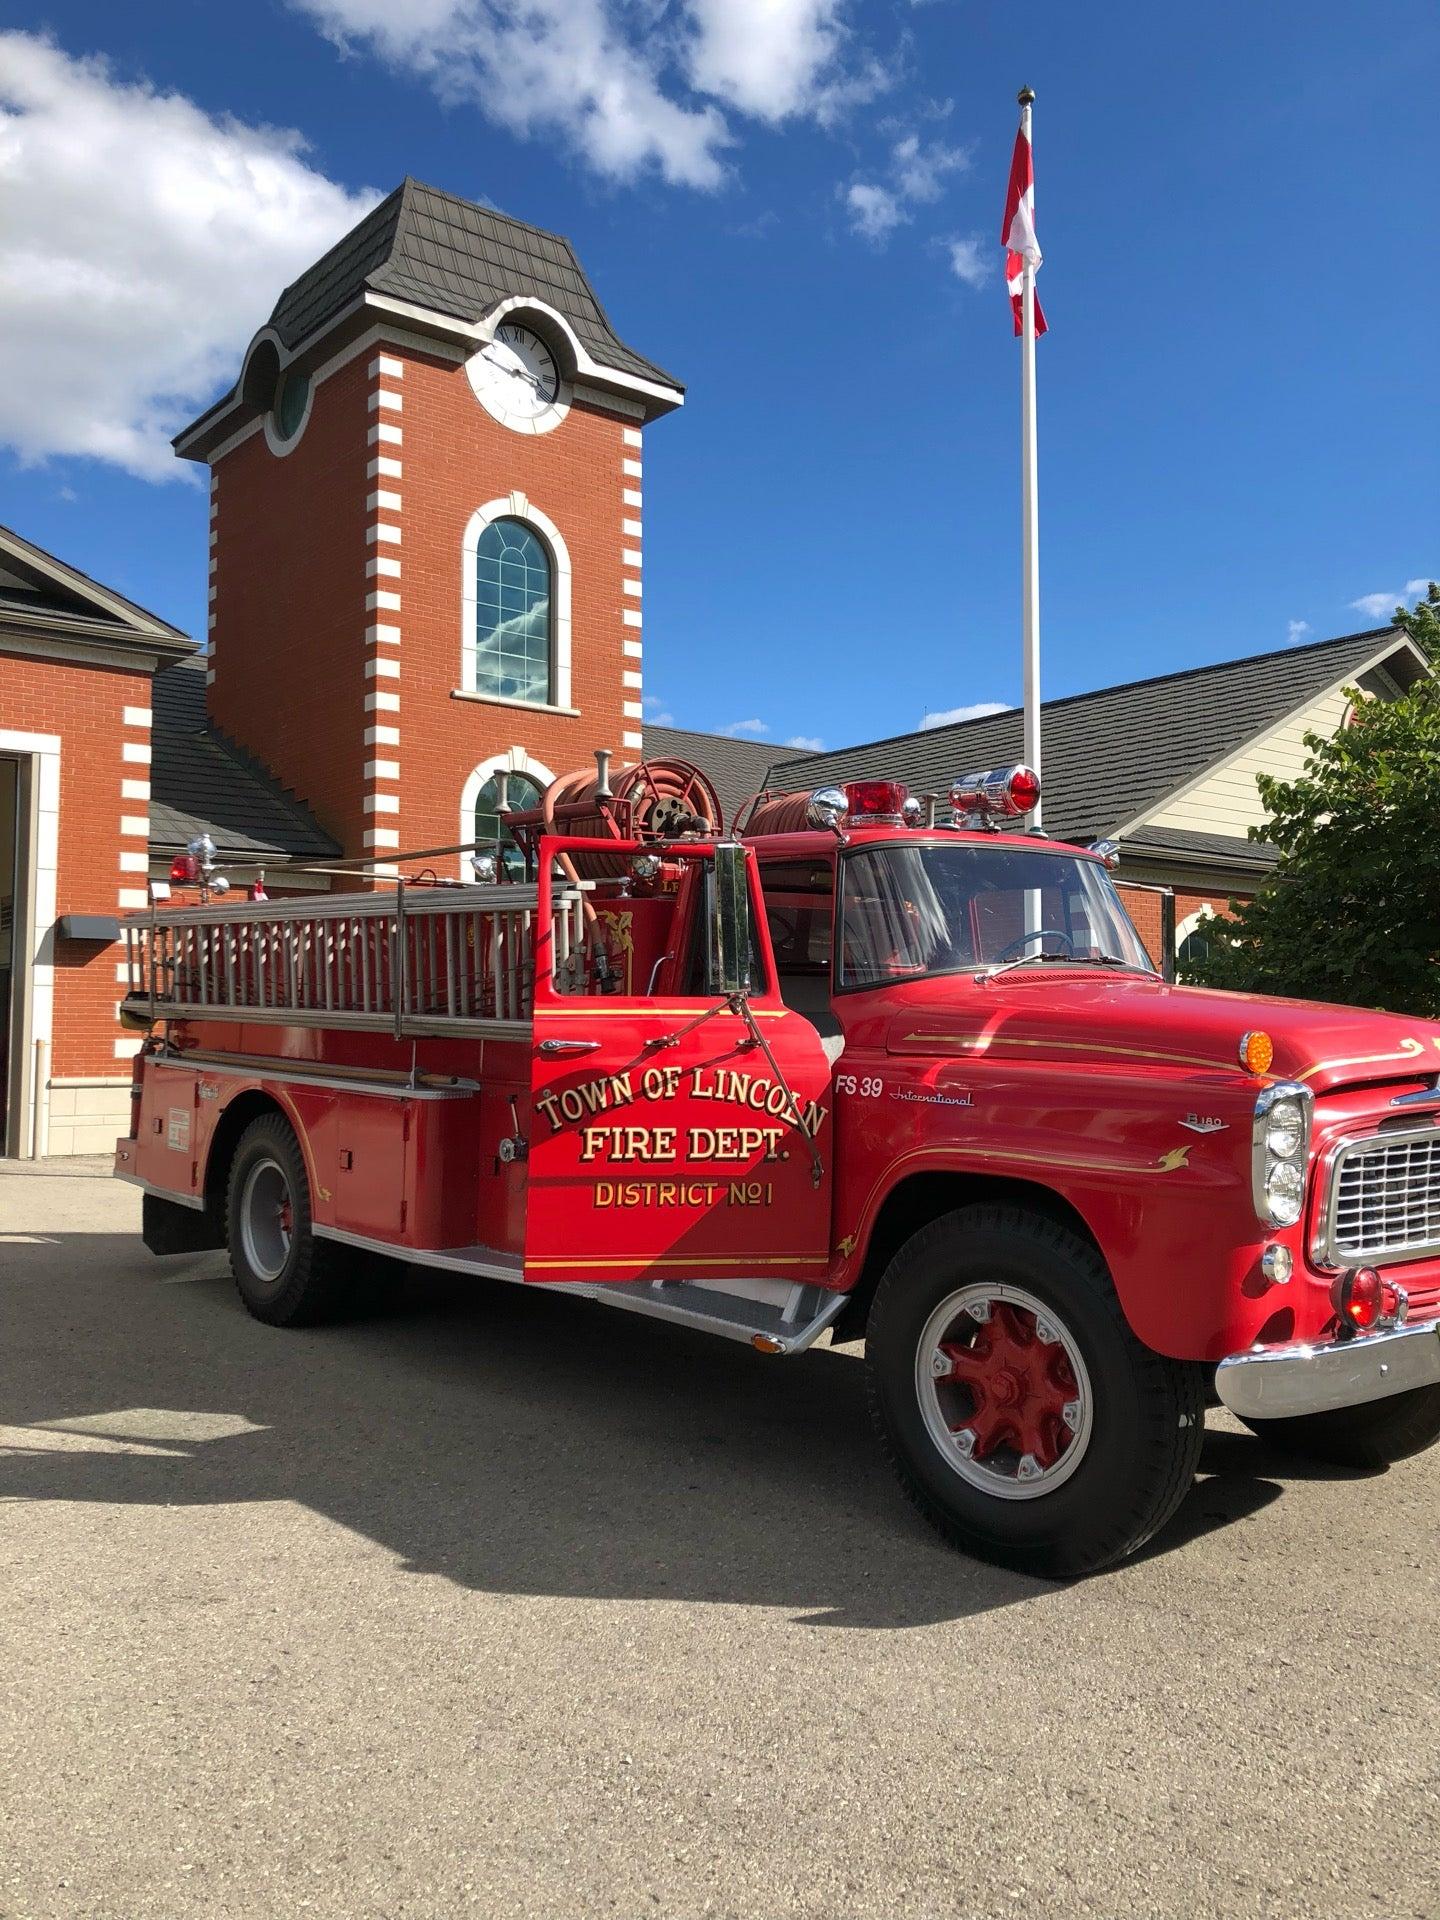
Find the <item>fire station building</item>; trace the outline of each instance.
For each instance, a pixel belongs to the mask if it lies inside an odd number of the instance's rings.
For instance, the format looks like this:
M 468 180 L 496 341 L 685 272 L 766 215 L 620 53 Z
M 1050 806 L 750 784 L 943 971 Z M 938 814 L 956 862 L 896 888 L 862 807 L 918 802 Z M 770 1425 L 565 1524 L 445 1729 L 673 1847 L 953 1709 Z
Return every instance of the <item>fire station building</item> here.
M 107 1152 L 127 1122 L 131 1038 L 118 1030 L 119 914 L 140 906 L 190 839 L 206 832 L 238 882 L 263 869 L 272 892 L 329 887 L 336 861 L 369 860 L 383 877 L 399 856 L 495 834 L 495 776 L 504 769 L 516 804 L 607 747 L 621 763 L 647 752 L 698 763 L 732 810 L 758 787 L 816 787 L 871 773 L 944 795 L 957 773 L 1019 757 L 1018 713 L 807 758 L 717 736 L 643 727 L 644 428 L 684 402 L 680 382 L 620 340 L 567 240 L 408 180 L 280 296 L 246 349 L 233 388 L 176 439 L 177 453 L 209 470 L 209 622 L 203 652 L 170 626 L 20 538 L 0 531 L 0 1152 Z M 1156 894 L 1135 892 L 1130 905 L 1153 950 L 1200 934 L 1204 911 L 1254 887 L 1270 857 L 1245 838 L 1260 814 L 1253 773 L 1298 771 L 1304 731 L 1340 725 L 1349 684 L 1391 697 L 1427 669 L 1406 636 L 1388 629 L 1053 703 L 1046 709 L 1046 827 L 1064 838 L 1121 840 L 1123 880 L 1171 888 L 1179 920 L 1163 924 Z M 446 854 L 421 863 L 464 877 L 464 855 Z

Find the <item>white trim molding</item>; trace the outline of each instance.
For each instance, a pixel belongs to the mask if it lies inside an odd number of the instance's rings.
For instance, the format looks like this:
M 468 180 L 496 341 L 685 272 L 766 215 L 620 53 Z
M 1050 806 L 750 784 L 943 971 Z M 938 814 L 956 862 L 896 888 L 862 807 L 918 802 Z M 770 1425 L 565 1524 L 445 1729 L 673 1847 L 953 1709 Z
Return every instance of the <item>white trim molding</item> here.
M 484 759 L 475 767 L 463 786 L 459 814 L 460 830 L 457 838 L 463 842 L 473 842 L 475 814 L 480 792 L 488 780 L 502 770 L 513 773 L 522 773 L 544 790 L 556 776 L 521 745 L 513 745 L 507 750 Z M 468 852 L 457 857 L 457 872 L 463 881 L 473 881 Z
M 572 570 L 568 548 L 558 526 L 545 512 L 533 504 L 523 492 L 515 491 L 479 506 L 467 524 L 462 541 L 460 690 L 474 693 L 474 638 L 477 618 L 476 563 L 478 543 L 485 529 L 499 519 L 516 519 L 537 531 L 549 549 L 552 569 L 551 626 L 552 665 L 550 699 L 536 710 L 569 710 L 571 705 L 572 653 Z
M 37 1084 L 34 1068 L 38 1042 L 44 1041 L 44 1059 L 51 1060 L 54 1025 L 54 947 L 58 886 L 61 767 L 61 736 L 0 728 L 0 753 L 28 758 L 32 761 L 31 806 L 34 830 L 35 863 L 29 905 L 34 911 L 28 930 L 29 952 L 23 991 L 28 1008 L 28 1031 L 24 1005 L 16 1025 L 21 1044 L 28 1050 L 21 1067 L 24 1096 L 21 1152 L 44 1151 L 47 1122 L 47 1089 Z

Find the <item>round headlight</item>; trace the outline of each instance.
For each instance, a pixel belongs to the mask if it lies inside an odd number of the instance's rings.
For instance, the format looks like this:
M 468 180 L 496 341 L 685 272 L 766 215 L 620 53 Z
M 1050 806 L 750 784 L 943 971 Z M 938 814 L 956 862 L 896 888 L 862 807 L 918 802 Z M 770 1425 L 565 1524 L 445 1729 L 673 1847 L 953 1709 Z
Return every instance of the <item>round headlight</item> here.
M 1265 1118 L 1266 1131 L 1265 1140 L 1268 1153 L 1286 1159 L 1292 1158 L 1304 1143 L 1306 1129 L 1304 1112 L 1299 1102 L 1292 1100 L 1278 1100 L 1271 1107 Z
M 659 856 L 647 853 L 634 855 L 630 863 L 630 871 L 633 878 L 643 885 L 650 885 L 659 879 L 662 869 L 662 862 Z
M 476 882 L 483 884 L 495 882 L 497 875 L 497 863 L 495 855 L 490 853 L 476 853 L 471 855 L 471 865 Z
M 1265 1185 L 1266 1200 L 1273 1220 L 1277 1225 L 1291 1225 L 1298 1221 L 1303 1207 L 1304 1179 L 1301 1169 L 1292 1162 L 1282 1160 L 1276 1163 L 1267 1174 Z

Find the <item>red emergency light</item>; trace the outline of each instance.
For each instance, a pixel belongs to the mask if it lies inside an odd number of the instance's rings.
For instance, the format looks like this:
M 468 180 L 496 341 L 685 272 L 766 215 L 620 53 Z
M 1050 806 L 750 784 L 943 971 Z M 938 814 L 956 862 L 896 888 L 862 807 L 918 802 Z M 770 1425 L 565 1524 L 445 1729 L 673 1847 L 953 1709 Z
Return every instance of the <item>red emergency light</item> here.
M 1405 1289 L 1385 1279 L 1373 1268 L 1351 1269 L 1339 1276 L 1332 1290 L 1332 1297 L 1342 1322 L 1358 1331 L 1363 1332 L 1394 1327 L 1406 1318 L 1409 1302 Z
M 199 864 L 194 854 L 177 854 L 172 860 L 169 877 L 172 884 L 185 885 L 196 885 L 199 880 Z
M 898 826 L 904 824 L 904 809 L 908 794 L 908 787 L 902 781 L 866 780 L 847 784 L 845 788 L 849 821 L 852 826 Z
M 997 819 L 1018 817 L 1032 812 L 1039 803 L 1041 792 L 1040 777 L 1028 766 L 1017 764 L 1010 767 L 986 770 L 963 776 L 952 785 L 950 799 L 956 816 L 976 817 L 984 824 L 992 826 Z

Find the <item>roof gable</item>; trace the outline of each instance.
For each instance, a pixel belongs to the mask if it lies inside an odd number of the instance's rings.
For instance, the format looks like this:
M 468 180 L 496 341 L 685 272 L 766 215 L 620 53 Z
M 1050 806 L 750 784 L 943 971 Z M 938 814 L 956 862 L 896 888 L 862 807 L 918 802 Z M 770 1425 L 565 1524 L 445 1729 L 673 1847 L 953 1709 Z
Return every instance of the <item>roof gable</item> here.
M 1404 685 L 1427 670 L 1422 657 L 1402 631 L 1385 628 L 1068 697 L 1042 704 L 1046 828 L 1061 837 L 1110 836 L 1145 817 L 1290 714 L 1384 658 Z M 1023 755 L 1023 715 L 1017 708 L 995 715 L 795 761 L 777 762 L 770 770 L 771 785 L 830 783 L 866 775 L 904 779 L 914 791 L 947 795 L 953 779 L 970 770 L 1019 760 Z
M 31 634 L 49 644 L 98 641 L 172 659 L 194 650 L 194 643 L 177 628 L 6 527 L 0 526 L 0 625 L 13 640 Z

